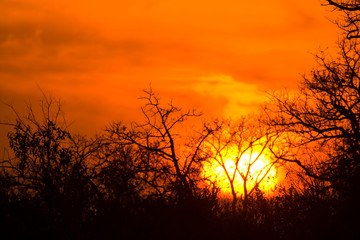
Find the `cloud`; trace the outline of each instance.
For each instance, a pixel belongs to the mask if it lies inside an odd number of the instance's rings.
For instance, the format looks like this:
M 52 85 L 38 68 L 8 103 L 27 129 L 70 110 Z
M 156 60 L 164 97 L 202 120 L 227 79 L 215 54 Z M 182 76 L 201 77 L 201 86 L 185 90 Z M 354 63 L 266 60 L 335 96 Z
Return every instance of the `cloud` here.
M 232 117 L 236 118 L 250 113 L 254 111 L 254 107 L 259 106 L 259 104 L 263 103 L 265 99 L 265 92 L 260 91 L 257 86 L 258 85 L 245 83 L 239 81 L 235 81 L 231 76 L 221 75 L 216 76 L 204 77 L 200 79 L 197 83 L 193 85 L 193 89 L 197 92 L 203 95 L 211 96 L 217 99 L 227 99 L 228 101 L 224 108 L 224 116 L 228 117 Z
M 39 87 L 45 91 L 62 98 L 68 107 L 69 114 L 77 122 L 87 121 L 89 126 L 78 125 L 78 129 L 99 129 L 109 121 L 116 119 L 134 120 L 140 115 L 135 111 L 141 103 L 136 99 L 151 81 L 154 88 L 167 100 L 172 98 L 182 106 L 190 107 L 197 106 L 207 114 L 214 116 L 234 116 L 254 110 L 263 99 L 262 94 L 263 90 L 280 88 L 286 86 L 295 87 L 300 76 L 312 63 L 312 56 L 307 53 L 322 44 L 333 40 L 336 33 L 332 33 L 320 6 L 309 0 L 292 3 L 284 0 L 268 1 L 249 1 L 227 0 L 221 1 L 187 0 L 180 1 L 172 0 L 121 0 L 88 1 L 84 4 L 78 1 L 60 0 L 49 1 L 45 0 L 6 0 L 0 2 L 0 99 L 9 102 L 21 103 L 23 99 L 40 97 Z

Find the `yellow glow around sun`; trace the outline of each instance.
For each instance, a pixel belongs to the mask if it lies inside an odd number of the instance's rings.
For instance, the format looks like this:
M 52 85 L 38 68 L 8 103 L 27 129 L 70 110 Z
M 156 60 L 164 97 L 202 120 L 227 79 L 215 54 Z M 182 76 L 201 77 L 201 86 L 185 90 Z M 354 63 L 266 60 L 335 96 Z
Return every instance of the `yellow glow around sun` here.
M 271 165 L 270 161 L 266 158 L 264 154 L 260 156 L 255 152 L 251 154 L 249 152 L 245 152 L 241 157 L 239 161 L 238 167 L 239 171 L 235 173 L 234 184 L 235 189 L 236 193 L 240 196 L 244 193 L 244 183 L 243 179 L 240 175 L 240 173 L 244 176 L 248 174 L 246 178 L 247 182 L 246 184 L 248 191 L 252 189 L 258 181 L 263 178 L 259 185 L 259 189 L 263 191 L 266 194 L 270 193 L 274 188 L 278 182 L 276 169 Z M 231 195 L 231 189 L 229 181 L 224 169 L 219 162 L 223 162 L 219 159 L 218 160 L 214 160 L 210 163 L 206 164 L 203 169 L 203 175 L 207 177 L 212 181 L 216 181 L 218 187 L 220 187 L 222 193 L 226 195 Z M 236 159 L 236 155 L 224 158 L 224 165 L 228 174 L 232 177 L 234 176 L 234 172 L 236 169 L 235 163 Z M 249 164 L 251 165 L 249 169 Z

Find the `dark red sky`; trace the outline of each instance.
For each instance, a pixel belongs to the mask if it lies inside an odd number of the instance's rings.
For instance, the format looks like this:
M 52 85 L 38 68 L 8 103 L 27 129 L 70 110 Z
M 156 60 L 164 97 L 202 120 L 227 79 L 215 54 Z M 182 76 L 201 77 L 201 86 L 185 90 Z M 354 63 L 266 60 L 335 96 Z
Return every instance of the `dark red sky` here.
M 264 90 L 274 90 L 286 87 L 295 88 L 302 74 L 314 67 L 313 54 L 320 47 L 333 47 L 337 39 L 338 29 L 327 19 L 335 17 L 329 8 L 321 7 L 321 1 L 313 0 L 266 0 L 250 1 L 228 0 L 104 0 L 100 1 L 40 0 L 1 0 L 0 5 L 0 100 L 11 103 L 21 110 L 25 100 L 38 101 L 42 90 L 63 100 L 67 118 L 78 132 L 91 134 L 99 130 L 112 120 L 136 120 L 141 102 L 137 98 L 150 82 L 155 90 L 165 99 L 173 98 L 175 104 L 186 107 L 196 106 L 208 116 L 236 117 L 253 111 L 265 98 Z M 0 105 L 0 120 L 5 121 L 11 119 L 8 109 Z

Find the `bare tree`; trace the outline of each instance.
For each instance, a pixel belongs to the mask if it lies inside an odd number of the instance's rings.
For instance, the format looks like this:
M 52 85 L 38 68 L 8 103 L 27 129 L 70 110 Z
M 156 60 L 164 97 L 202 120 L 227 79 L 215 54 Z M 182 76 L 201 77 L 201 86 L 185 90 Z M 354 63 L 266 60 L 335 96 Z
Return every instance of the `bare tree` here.
M 151 184 L 158 192 L 162 186 L 161 192 L 169 192 L 176 193 L 180 199 L 186 199 L 195 196 L 197 187 L 196 182 L 200 180 L 200 176 L 199 172 L 205 155 L 202 151 L 201 146 L 205 140 L 211 133 L 213 129 L 204 128 L 202 132 L 192 139 L 191 148 L 183 138 L 185 135 L 180 133 L 184 131 L 183 123 L 189 118 L 198 117 L 202 115 L 194 110 L 183 111 L 181 108 L 174 106 L 171 101 L 168 105 L 162 105 L 158 96 L 151 89 L 144 91 L 145 95 L 142 99 L 147 103 L 141 108 L 145 119 L 144 123 L 132 123 L 129 129 L 125 127 L 120 123 L 113 123 L 107 130 L 110 134 L 113 140 L 125 141 L 128 144 L 135 146 L 147 156 L 148 166 L 153 180 Z
M 324 52 L 317 56 L 319 66 L 304 78 L 298 94 L 291 95 L 287 93 L 283 94 L 273 94 L 270 101 L 276 105 L 269 104 L 266 110 L 270 117 L 269 124 L 286 134 L 287 138 L 286 147 L 289 151 L 285 154 L 284 150 L 278 152 L 277 156 L 287 161 L 296 163 L 309 176 L 335 184 L 341 182 L 346 182 L 345 180 L 359 171 L 360 143 L 360 76 L 359 67 L 360 53 L 357 39 L 345 40 L 340 43 L 340 51 L 337 59 L 329 59 Z
M 325 0 L 326 2 L 327 3 L 323 5 L 331 6 L 337 11 L 341 12 L 342 14 L 340 19 L 336 21 L 336 23 L 340 29 L 342 29 L 345 33 L 347 39 L 359 38 L 360 37 L 359 33 L 360 15 L 360 2 L 357 0 L 334 0 L 336 1 L 329 0 Z
M 232 206 L 235 211 L 238 200 L 238 190 L 235 182 L 242 182 L 242 196 L 245 212 L 249 198 L 269 176 L 270 171 L 272 171 L 277 161 L 268 159 L 264 162 L 263 159 L 276 138 L 275 134 L 271 132 L 263 125 L 254 118 L 244 118 L 234 123 L 228 120 L 214 123 L 222 128 L 218 131 L 214 131 L 206 141 L 207 151 L 213 153 L 211 160 L 215 166 L 220 166 L 231 188 L 232 200 Z M 260 164 L 260 168 L 256 167 Z M 265 156 L 268 158 L 271 156 Z
M 330 0 L 326 0 L 329 6 L 330 5 L 342 10 L 351 11 L 359 11 L 360 9 L 360 4 L 358 0 L 340 0 L 334 1 Z

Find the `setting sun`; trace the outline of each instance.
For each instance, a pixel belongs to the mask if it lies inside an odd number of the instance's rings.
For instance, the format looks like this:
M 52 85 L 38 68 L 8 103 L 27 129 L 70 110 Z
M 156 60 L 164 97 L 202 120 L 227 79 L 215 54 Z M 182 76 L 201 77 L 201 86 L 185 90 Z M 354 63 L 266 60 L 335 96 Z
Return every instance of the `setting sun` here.
M 246 152 L 240 156 L 237 168 L 236 163 L 237 156 L 234 154 L 224 158 L 224 161 L 219 160 L 214 160 L 204 166 L 203 174 L 211 180 L 216 182 L 222 193 L 226 195 L 230 195 L 232 190 L 231 189 L 229 178 L 233 178 L 233 185 L 237 195 L 244 195 L 244 188 L 245 186 L 249 192 L 258 184 L 259 189 L 267 194 L 272 191 L 278 182 L 277 171 L 272 163 L 268 160 L 264 154 Z

